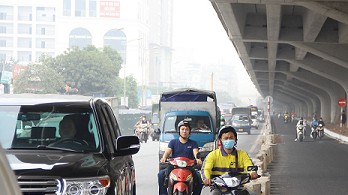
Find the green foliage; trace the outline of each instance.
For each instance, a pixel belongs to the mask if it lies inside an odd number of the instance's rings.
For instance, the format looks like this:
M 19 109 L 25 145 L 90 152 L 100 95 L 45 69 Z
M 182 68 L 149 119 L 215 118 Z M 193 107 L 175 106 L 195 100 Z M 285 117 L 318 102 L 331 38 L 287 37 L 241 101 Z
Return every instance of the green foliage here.
M 130 108 L 137 108 L 139 103 L 137 96 L 138 96 L 137 91 L 137 84 L 135 78 L 133 76 L 130 76 L 126 77 L 126 88 L 127 86 L 126 95 L 127 96 L 129 97 L 128 104 Z
M 121 68 L 122 58 L 116 51 L 109 47 L 99 49 L 94 46 L 88 46 L 82 49 L 77 47 L 69 49 L 62 54 L 54 58 L 47 56 L 41 56 L 40 61 L 43 65 L 32 65 L 25 71 L 19 77 L 15 84 L 15 92 L 18 93 L 26 92 L 45 93 L 59 93 L 57 92 L 67 93 L 63 90 L 65 86 L 69 86 L 72 90 L 76 88 L 78 90 L 73 92 L 82 95 L 95 95 L 114 96 L 119 97 L 123 96 L 123 79 L 119 79 L 119 72 Z M 136 107 L 138 103 L 136 89 L 137 83 L 133 77 L 127 77 L 127 95 L 129 98 L 129 107 Z M 40 81 L 40 90 L 32 91 L 32 87 L 25 83 L 31 83 L 33 86 L 33 80 Z
M 121 61 L 113 61 L 109 57 L 113 57 L 113 60 L 117 59 L 121 59 L 116 51 L 112 52 L 111 49 L 106 49 L 107 54 L 93 46 L 89 46 L 82 49 L 76 47 L 68 50 L 61 55 L 57 56 L 55 60 L 47 60 L 44 62 L 51 62 L 47 65 L 55 69 L 58 73 L 64 77 L 66 84 L 73 88 L 77 88 L 79 92 L 78 93 L 82 95 L 87 95 L 102 94 L 106 96 L 113 96 L 116 91 L 116 87 L 114 84 L 121 66 Z
M 65 86 L 63 77 L 49 67 L 45 65 L 41 64 L 33 64 L 28 66 L 28 68 L 22 72 L 14 82 L 14 93 L 32 93 L 47 94 L 45 93 L 55 94 L 59 93 L 63 88 Z

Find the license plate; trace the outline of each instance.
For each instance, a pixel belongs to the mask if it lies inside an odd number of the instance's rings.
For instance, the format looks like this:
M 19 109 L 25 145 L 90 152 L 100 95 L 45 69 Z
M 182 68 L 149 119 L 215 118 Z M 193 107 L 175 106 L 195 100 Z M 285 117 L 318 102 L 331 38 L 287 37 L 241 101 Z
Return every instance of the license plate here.
M 241 132 L 245 130 L 242 129 L 238 129 L 238 131 L 242 131 Z

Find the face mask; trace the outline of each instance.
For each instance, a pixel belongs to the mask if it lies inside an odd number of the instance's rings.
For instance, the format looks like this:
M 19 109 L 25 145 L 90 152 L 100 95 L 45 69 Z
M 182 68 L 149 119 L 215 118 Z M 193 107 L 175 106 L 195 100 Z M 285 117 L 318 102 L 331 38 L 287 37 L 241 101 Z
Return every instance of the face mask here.
M 224 148 L 228 149 L 232 149 L 235 145 L 236 144 L 235 140 L 226 140 L 222 141 Z

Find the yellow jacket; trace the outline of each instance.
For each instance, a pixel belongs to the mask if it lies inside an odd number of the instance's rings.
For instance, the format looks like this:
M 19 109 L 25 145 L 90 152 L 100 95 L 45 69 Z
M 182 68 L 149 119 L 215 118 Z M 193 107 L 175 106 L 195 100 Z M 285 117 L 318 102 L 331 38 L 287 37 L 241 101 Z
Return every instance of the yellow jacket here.
M 202 179 L 210 179 L 217 176 L 223 175 L 223 174 L 231 171 L 234 172 L 248 172 L 247 169 L 248 166 L 253 166 L 253 163 L 248 155 L 245 151 L 234 148 L 232 154 L 227 154 L 222 147 L 220 148 L 215 150 L 209 153 L 204 162 L 202 166 L 201 175 L 202 173 Z M 238 163 L 237 161 L 236 159 L 238 159 Z

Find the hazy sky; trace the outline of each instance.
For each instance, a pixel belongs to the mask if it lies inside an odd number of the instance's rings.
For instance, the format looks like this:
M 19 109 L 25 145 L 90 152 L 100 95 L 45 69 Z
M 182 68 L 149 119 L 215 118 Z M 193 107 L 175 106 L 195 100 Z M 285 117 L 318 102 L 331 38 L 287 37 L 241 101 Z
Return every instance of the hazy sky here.
M 191 61 L 202 63 L 227 62 L 234 66 L 234 69 L 239 72 L 238 76 L 239 84 L 240 85 L 238 90 L 244 98 L 244 101 L 250 97 L 259 95 L 242 64 L 236 51 L 232 43 L 229 39 L 218 17 L 209 0 L 174 0 L 174 9 L 173 44 L 175 55 L 174 61 L 181 61 L 190 58 Z M 249 99 L 247 103 L 252 103 Z

